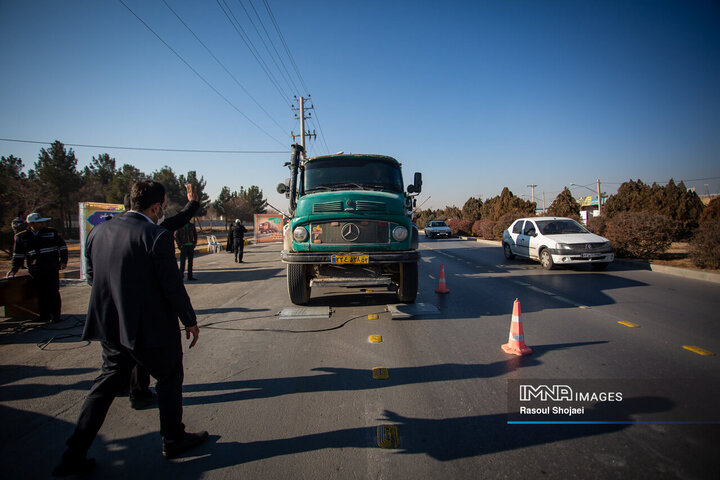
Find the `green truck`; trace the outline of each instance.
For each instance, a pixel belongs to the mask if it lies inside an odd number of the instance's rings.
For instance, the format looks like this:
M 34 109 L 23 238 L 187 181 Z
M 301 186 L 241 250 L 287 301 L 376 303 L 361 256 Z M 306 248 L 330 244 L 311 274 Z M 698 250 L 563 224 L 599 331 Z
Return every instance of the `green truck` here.
M 287 283 L 290 299 L 294 304 L 303 305 L 309 303 L 312 286 L 365 287 L 395 286 L 399 302 L 412 304 L 417 297 L 418 277 L 418 228 L 411 220 L 415 197 L 422 189 L 422 175 L 415 172 L 413 184 L 404 189 L 400 162 L 391 157 L 382 155 L 338 154 L 304 159 L 302 146 L 293 145 L 290 167 L 292 177 L 278 187 L 278 191 L 290 199 L 290 221 L 285 227 L 282 261 L 287 264 Z

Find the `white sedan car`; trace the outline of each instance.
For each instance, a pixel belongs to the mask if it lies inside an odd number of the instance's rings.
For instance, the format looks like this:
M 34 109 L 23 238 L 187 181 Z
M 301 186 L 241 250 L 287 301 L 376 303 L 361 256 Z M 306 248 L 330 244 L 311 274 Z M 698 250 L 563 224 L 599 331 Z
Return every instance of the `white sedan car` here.
M 515 255 L 539 260 L 545 269 L 552 269 L 556 265 L 563 265 L 583 263 L 589 263 L 594 269 L 599 270 L 606 268 L 614 259 L 614 251 L 610 242 L 605 238 L 594 234 L 572 219 L 560 217 L 535 217 L 518 219 L 504 232 L 502 243 L 506 259 L 512 259 Z

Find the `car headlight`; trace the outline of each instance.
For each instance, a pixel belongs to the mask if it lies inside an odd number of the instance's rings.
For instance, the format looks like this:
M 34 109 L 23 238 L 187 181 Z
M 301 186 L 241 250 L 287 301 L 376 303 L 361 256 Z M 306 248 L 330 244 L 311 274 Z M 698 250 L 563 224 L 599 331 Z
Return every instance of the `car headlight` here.
M 408 229 L 402 226 L 398 226 L 393 229 L 392 234 L 393 238 L 397 241 L 404 241 L 408 236 Z
M 612 248 L 612 245 L 610 241 L 607 241 L 603 243 L 603 247 L 608 248 Z
M 571 248 L 568 244 L 562 243 L 558 243 L 557 245 L 557 249 L 560 250 L 570 250 Z
M 295 240 L 299 242 L 303 242 L 307 240 L 308 238 L 308 234 L 307 230 L 303 227 L 301 226 L 297 226 L 293 231 L 293 236 Z

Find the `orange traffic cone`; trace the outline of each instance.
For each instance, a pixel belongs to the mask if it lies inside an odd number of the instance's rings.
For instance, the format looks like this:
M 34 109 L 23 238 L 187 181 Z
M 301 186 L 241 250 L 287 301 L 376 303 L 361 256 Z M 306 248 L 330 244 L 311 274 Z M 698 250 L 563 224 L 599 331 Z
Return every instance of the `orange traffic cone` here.
M 437 293 L 441 293 L 443 294 L 450 293 L 449 289 L 447 289 L 446 284 L 444 268 L 444 264 L 442 264 L 441 267 L 440 275 L 439 280 L 439 285 L 437 289 L 434 291 Z
M 513 354 L 521 356 L 527 355 L 532 353 L 532 349 L 526 346 L 524 339 L 524 335 L 521 317 L 520 301 L 516 298 L 514 302 L 511 325 L 508 343 L 503 345 L 502 346 L 503 351 L 509 354 Z

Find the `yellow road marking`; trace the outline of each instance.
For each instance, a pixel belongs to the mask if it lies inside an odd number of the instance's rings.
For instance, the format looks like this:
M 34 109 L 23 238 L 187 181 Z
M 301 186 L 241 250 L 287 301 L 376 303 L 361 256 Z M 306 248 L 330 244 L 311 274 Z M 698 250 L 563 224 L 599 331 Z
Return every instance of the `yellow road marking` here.
M 379 317 L 379 315 L 377 314 L 368 314 L 368 319 L 373 320 L 378 319 Z
M 578 308 L 583 309 L 588 309 L 589 307 L 584 305 L 580 305 L 579 307 L 578 305 Z
M 388 379 L 389 377 L 389 372 L 387 368 L 385 367 L 374 367 L 372 370 L 372 375 L 373 379 Z
M 382 336 L 380 335 L 370 335 L 369 338 L 369 342 L 372 343 L 381 343 L 382 341 Z
M 399 435 L 398 426 L 394 425 L 381 425 L 377 427 L 377 445 L 382 448 L 386 448 L 390 449 L 399 447 L 400 443 Z
M 628 327 L 634 328 L 641 327 L 639 326 L 641 325 L 630 322 L 624 321 L 618 321 L 618 323 Z
M 715 353 L 697 346 L 687 345 L 683 345 L 683 348 L 690 351 L 700 355 L 707 356 L 712 356 L 716 355 Z

